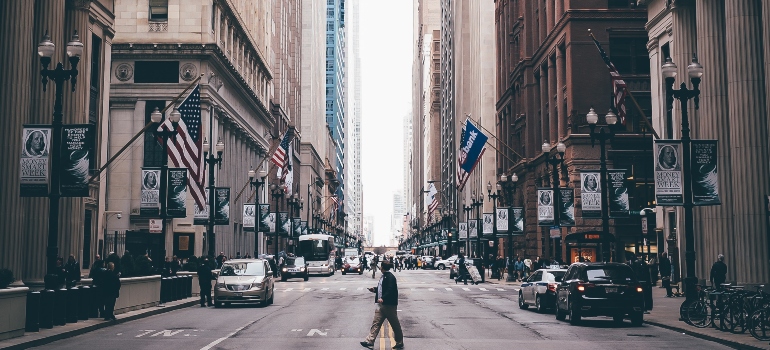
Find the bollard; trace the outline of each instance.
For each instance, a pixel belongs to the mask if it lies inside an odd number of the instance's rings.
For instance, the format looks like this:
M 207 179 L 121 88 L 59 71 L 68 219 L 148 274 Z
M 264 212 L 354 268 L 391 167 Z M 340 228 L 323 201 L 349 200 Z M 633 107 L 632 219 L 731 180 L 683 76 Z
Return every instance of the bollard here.
M 181 298 L 182 282 L 181 284 L 182 279 L 179 277 L 175 276 L 171 278 L 174 280 L 173 286 L 174 284 L 174 300 L 180 300 Z
M 192 276 L 188 275 L 186 275 L 185 278 L 185 293 L 184 297 L 187 298 L 191 297 L 192 295 Z
M 170 300 L 173 301 L 177 300 L 178 286 L 177 278 L 173 276 L 171 276 L 170 278 L 169 276 L 171 289 L 171 296 Z
M 102 303 L 101 291 L 97 285 L 91 285 L 89 289 L 87 294 L 91 301 L 88 314 L 89 318 L 97 318 L 100 316 L 100 312 Z
M 92 300 L 90 296 L 90 286 L 80 286 L 78 292 L 79 305 L 78 310 L 78 320 L 88 320 L 89 316 L 89 312 L 92 304 Z
M 171 280 L 169 277 L 165 277 L 161 279 L 161 297 L 164 303 L 172 301 L 171 300 Z
M 53 308 L 53 325 L 60 326 L 66 324 L 67 304 L 67 298 L 66 296 L 67 290 L 63 288 L 55 290 L 55 296 Z
M 39 327 L 49 329 L 53 328 L 53 314 L 55 298 L 55 290 L 42 290 L 40 293 L 39 316 Z
M 39 330 L 40 302 L 41 292 L 28 292 L 26 303 L 26 311 L 25 332 L 38 332 Z
M 66 296 L 67 303 L 66 310 L 66 323 L 78 323 L 79 297 L 79 287 L 72 287 L 67 289 Z

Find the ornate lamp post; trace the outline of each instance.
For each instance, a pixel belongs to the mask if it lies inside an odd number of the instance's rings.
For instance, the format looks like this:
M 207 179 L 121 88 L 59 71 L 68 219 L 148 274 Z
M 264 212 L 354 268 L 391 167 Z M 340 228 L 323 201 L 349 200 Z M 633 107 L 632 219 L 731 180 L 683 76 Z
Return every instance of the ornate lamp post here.
M 564 161 L 564 154 L 566 150 L 566 145 L 559 141 L 556 147 L 556 153 L 552 155 L 550 154 L 552 149 L 551 145 L 547 141 L 542 144 L 542 150 L 546 157 L 546 161 L 553 167 L 553 179 L 552 184 L 554 216 L 554 226 L 559 227 L 560 220 L 557 206 L 560 202 L 559 183 L 559 171 Z M 550 230 L 549 233 L 549 239 L 546 241 L 549 242 L 548 258 L 550 259 Z
M 471 205 L 475 208 L 476 212 L 477 247 L 476 245 L 477 255 L 475 261 L 478 269 L 481 276 L 482 282 L 484 282 L 485 276 L 484 270 L 483 255 L 483 248 L 481 242 L 481 237 L 483 233 L 482 227 L 482 223 L 480 213 L 480 209 L 483 205 L 484 199 L 483 194 L 476 195 L 475 191 L 474 191 L 471 198 L 472 202 Z
M 50 37 L 46 32 L 43 39 L 38 46 L 38 51 L 42 68 L 41 73 L 44 92 L 49 78 L 55 82 L 55 98 L 51 134 L 51 168 L 50 175 L 51 183 L 49 197 L 49 222 L 47 242 L 47 272 L 52 274 L 56 266 L 56 261 L 58 254 L 58 237 L 60 186 L 60 152 L 59 148 L 63 126 L 63 86 L 64 82 L 71 79 L 73 92 L 76 86 L 78 73 L 77 66 L 83 51 L 83 45 L 76 30 L 67 46 L 68 59 L 72 68 L 68 70 L 63 69 L 63 65 L 60 61 L 54 70 L 47 69 L 55 50 L 55 44 L 51 42 Z
M 163 153 L 161 169 L 160 190 L 160 195 L 159 199 L 161 204 L 160 215 L 162 223 L 162 229 L 161 238 L 162 244 L 160 254 L 160 259 L 157 261 L 162 261 L 166 256 L 166 251 L 165 246 L 167 231 L 167 192 L 168 162 L 168 139 L 176 136 L 178 124 L 181 118 L 181 114 L 175 106 L 169 117 L 173 127 L 170 131 L 163 128 L 158 129 L 161 124 L 163 116 L 157 107 L 151 114 L 151 120 L 154 124 L 155 128 L 153 131 L 156 137 L 162 139 L 162 145 Z
M 279 186 L 274 183 L 270 184 L 271 195 L 274 201 L 275 205 L 275 210 L 276 218 L 278 218 L 279 208 L 279 199 L 284 196 L 284 191 L 283 187 Z M 273 238 L 274 244 L 274 250 L 273 254 L 275 260 L 277 264 L 278 245 L 279 229 L 280 228 L 276 227 L 275 234 Z
M 494 255 L 496 258 L 498 249 L 497 228 L 497 203 L 498 199 L 502 197 L 501 193 L 502 191 L 502 185 L 498 182 L 496 185 L 494 194 L 492 191 L 492 185 L 490 181 L 488 181 L 487 188 L 488 195 L 488 199 L 493 202 L 493 228 L 494 250 Z
M 264 184 L 267 173 L 264 169 L 260 170 L 258 176 L 254 170 L 250 169 L 248 173 L 249 181 L 251 187 L 255 189 L 255 199 L 254 197 L 255 212 L 259 214 L 259 188 Z M 255 222 L 255 237 L 254 258 L 258 258 L 259 246 L 259 239 L 258 235 L 259 229 L 259 222 Z
M 289 220 L 292 222 L 291 229 L 292 232 L 289 233 L 290 240 L 291 238 L 293 242 L 294 227 L 293 226 L 295 216 L 296 218 L 300 217 L 300 212 L 303 208 L 303 198 L 296 193 L 295 193 L 286 201 L 291 209 L 290 211 Z M 292 250 L 294 249 L 295 245 L 292 245 Z
M 506 174 L 501 174 L 499 183 L 498 184 L 502 186 L 503 191 L 506 196 L 504 197 L 510 209 L 513 205 L 513 198 L 515 194 L 518 178 L 518 177 L 514 172 L 509 178 Z M 513 263 L 513 237 L 511 223 L 512 225 L 511 215 L 509 215 L 509 228 L 507 234 L 507 252 L 509 264 Z M 509 273 L 505 281 L 511 282 L 515 281 L 515 276 Z M 509 208 L 509 214 L 512 212 Z
M 222 157 L 224 149 L 224 143 L 219 139 L 215 146 L 216 156 L 214 156 L 214 152 L 210 152 L 210 146 L 208 140 L 204 139 L 202 147 L 203 148 L 205 164 L 208 168 L 209 174 L 209 205 L 208 228 L 208 236 L 207 241 L 208 249 L 208 255 L 211 257 L 215 256 L 215 248 L 216 250 L 214 229 L 215 221 L 215 203 L 216 199 L 215 174 L 214 167 L 216 164 L 221 171 Z M 213 114 L 210 117 L 209 135 L 213 141 L 213 132 L 212 128 L 213 120 Z
M 684 181 L 683 185 L 684 207 L 684 222 L 686 258 L 685 300 L 682 306 L 688 305 L 697 298 L 696 288 L 697 278 L 695 274 L 695 255 L 693 225 L 693 212 L 691 166 L 691 143 L 687 104 L 688 100 L 694 99 L 695 108 L 698 109 L 700 92 L 699 87 L 704 69 L 699 63 L 694 53 L 691 64 L 687 68 L 689 77 L 693 86 L 692 90 L 688 90 L 686 82 L 682 82 L 678 90 L 674 90 L 675 79 L 677 72 L 677 67 L 669 56 L 662 68 L 662 73 L 665 79 L 666 93 L 666 106 L 668 111 L 672 111 L 674 98 L 681 102 L 681 111 L 682 137 L 681 135 L 683 165 L 682 170 Z
M 609 237 L 609 222 L 608 211 L 609 205 L 607 187 L 607 182 L 606 151 L 605 146 L 607 140 L 612 140 L 614 136 L 613 126 L 617 123 L 617 117 L 611 109 L 605 116 L 607 127 L 600 127 L 598 132 L 595 131 L 598 120 L 598 116 L 592 107 L 586 117 L 590 128 L 590 134 L 593 148 L 595 140 L 599 140 L 600 146 L 600 166 L 601 198 L 602 231 L 605 237 Z M 609 261 L 609 242 L 605 241 L 602 250 L 602 256 L 605 261 Z

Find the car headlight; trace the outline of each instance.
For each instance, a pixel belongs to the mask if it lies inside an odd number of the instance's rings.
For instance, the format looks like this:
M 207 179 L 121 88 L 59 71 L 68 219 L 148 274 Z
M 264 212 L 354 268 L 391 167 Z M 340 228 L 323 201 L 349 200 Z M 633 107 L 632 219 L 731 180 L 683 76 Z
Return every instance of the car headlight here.
M 256 283 L 252 283 L 251 288 L 252 289 L 261 289 L 263 287 L 263 283 L 259 282 L 259 283 L 254 282 Z
M 285 272 L 287 271 L 287 268 L 283 268 L 282 271 Z
M 219 288 L 226 288 L 226 286 L 224 282 L 220 282 L 216 284 L 216 287 Z
M 305 267 L 300 268 L 300 271 L 304 272 L 305 271 Z

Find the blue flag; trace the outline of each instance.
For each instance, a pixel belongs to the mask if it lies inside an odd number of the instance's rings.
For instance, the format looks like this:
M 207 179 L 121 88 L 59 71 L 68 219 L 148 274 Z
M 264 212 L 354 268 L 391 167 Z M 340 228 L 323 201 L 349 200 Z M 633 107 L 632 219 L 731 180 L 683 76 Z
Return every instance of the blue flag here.
M 472 172 L 483 149 L 488 137 L 472 124 L 469 118 L 466 122 L 465 131 L 462 136 L 459 155 L 458 159 L 460 167 L 468 173 Z

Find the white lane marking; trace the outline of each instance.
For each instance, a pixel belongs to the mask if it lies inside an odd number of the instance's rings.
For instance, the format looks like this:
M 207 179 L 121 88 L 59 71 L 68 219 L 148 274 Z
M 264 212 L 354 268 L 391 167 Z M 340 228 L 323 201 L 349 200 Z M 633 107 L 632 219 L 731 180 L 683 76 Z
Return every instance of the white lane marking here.
M 288 288 L 283 291 L 284 292 L 288 292 L 293 290 L 293 288 Z
M 464 291 L 470 291 L 470 289 L 468 288 L 464 288 L 466 287 L 462 288 Z
M 417 291 L 417 289 L 415 288 L 411 288 L 411 291 Z
M 171 330 L 162 330 L 150 336 L 151 337 L 155 337 L 159 335 L 163 335 L 165 337 L 169 337 L 182 332 L 185 330 L 179 330 L 175 331 Z
M 227 335 L 212 342 L 206 346 L 200 349 L 203 350 L 208 350 L 215 346 L 221 342 L 231 337 L 243 329 L 249 326 L 259 320 L 260 319 L 256 319 L 239 328 L 235 329 L 235 331 Z
M 329 288 L 323 288 L 320 290 L 324 291 L 329 290 Z
M 363 287 L 358 287 L 357 290 L 359 291 L 363 290 Z
M 326 336 L 327 334 L 327 332 L 323 332 L 317 329 L 312 329 L 308 332 L 307 336 L 309 337 L 314 335 L 317 334 L 318 334 L 322 336 Z
M 451 292 L 452 290 L 452 289 L 447 287 L 447 288 L 444 289 Z
M 433 288 L 428 288 L 429 291 L 435 291 L 435 289 Z
M 499 291 L 505 291 L 505 289 L 501 288 L 496 288 L 498 292 Z
M 122 335 L 124 333 L 117 333 L 118 336 Z
M 305 288 L 304 287 L 303 292 L 306 292 L 311 291 L 312 288 Z
M 342 287 L 342 288 L 339 289 L 341 290 L 346 290 L 347 288 L 346 287 Z
M 489 291 L 485 288 L 478 288 L 482 291 Z
M 145 332 L 141 334 L 134 337 L 141 337 L 155 331 L 156 330 L 142 330 Z

